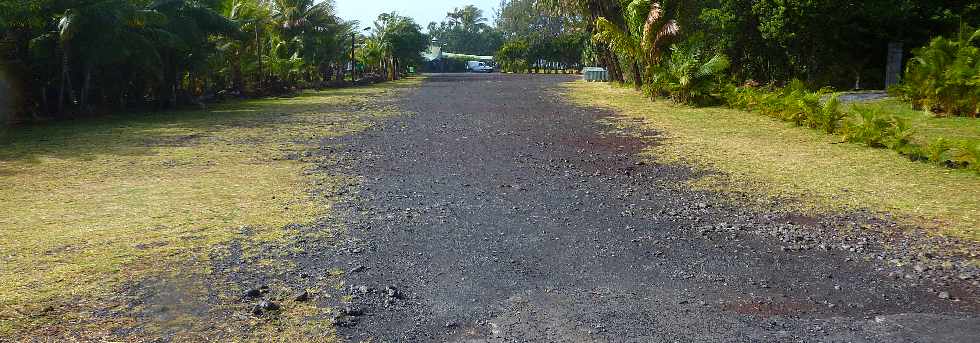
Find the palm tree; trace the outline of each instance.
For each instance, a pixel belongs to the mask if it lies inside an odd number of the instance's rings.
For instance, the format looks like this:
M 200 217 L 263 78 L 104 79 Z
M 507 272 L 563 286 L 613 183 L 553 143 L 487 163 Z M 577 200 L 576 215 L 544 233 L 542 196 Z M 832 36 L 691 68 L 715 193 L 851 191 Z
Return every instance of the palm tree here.
M 598 33 L 596 25 L 599 18 L 606 18 L 619 26 L 625 25 L 619 22 L 623 19 L 622 12 L 623 10 L 621 1 L 595 0 L 543 0 L 542 5 L 549 7 L 552 12 L 562 16 L 579 15 L 585 18 L 585 31 L 594 34 Z M 619 67 L 619 59 L 614 51 L 610 50 L 608 44 L 594 41 L 592 41 L 593 46 L 601 65 L 606 67 L 612 80 L 623 82 L 624 78 Z
M 160 33 L 153 30 L 165 20 L 161 14 L 153 10 L 142 9 L 125 0 L 89 0 L 79 2 L 67 9 L 56 21 L 56 31 L 35 38 L 35 46 L 46 40 L 56 40 L 61 51 L 61 69 L 58 102 L 58 112 L 63 114 L 66 93 L 71 103 L 86 108 L 89 102 L 93 80 L 93 73 L 99 67 L 126 62 L 129 57 L 139 55 L 151 61 L 159 61 L 147 33 Z M 81 64 L 83 73 L 80 99 L 76 95 L 73 83 L 72 63 Z
M 684 103 L 696 103 L 708 98 L 718 85 L 716 78 L 729 68 L 730 64 L 728 57 L 722 54 L 705 55 L 704 39 L 700 34 L 695 36 L 682 44 L 673 45 L 669 58 L 659 62 L 652 67 L 650 83 L 655 92 L 670 96 L 676 101 Z
M 240 24 L 223 16 L 217 9 L 206 6 L 197 1 L 187 0 L 158 0 L 151 4 L 147 9 L 164 14 L 167 18 L 162 37 L 157 40 L 158 48 L 163 59 L 163 82 L 160 88 L 163 92 L 159 98 L 161 107 L 169 108 L 177 106 L 183 77 L 186 73 L 193 79 L 194 75 L 207 73 L 207 56 L 216 49 L 210 37 L 218 35 L 229 37 L 241 37 Z
M 663 9 L 658 2 L 651 3 L 647 0 L 622 0 L 626 5 L 621 20 L 622 26 L 605 17 L 599 17 L 596 21 L 594 40 L 607 45 L 628 63 L 632 72 L 634 87 L 640 89 L 643 84 L 643 69 L 649 74 L 652 66 L 659 62 L 663 49 L 668 41 L 679 33 L 680 28 L 676 20 L 664 20 Z

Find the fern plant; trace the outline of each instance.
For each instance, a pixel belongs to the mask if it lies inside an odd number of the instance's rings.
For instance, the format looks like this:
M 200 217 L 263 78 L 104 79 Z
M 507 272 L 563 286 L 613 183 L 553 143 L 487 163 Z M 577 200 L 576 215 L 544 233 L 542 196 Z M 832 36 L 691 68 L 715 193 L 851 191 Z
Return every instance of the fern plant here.
M 888 119 L 890 124 L 883 138 L 883 142 L 885 146 L 911 159 L 916 160 L 920 159 L 922 154 L 921 149 L 911 142 L 915 131 L 908 121 L 902 118 L 892 116 Z
M 952 160 L 951 150 L 954 148 L 954 144 L 950 141 L 944 138 L 937 138 L 928 144 L 924 149 L 925 157 L 931 162 L 937 165 L 945 165 Z
M 832 94 L 829 99 L 809 114 L 806 121 L 809 127 L 819 129 L 829 134 L 834 134 L 840 129 L 841 121 L 846 117 L 846 113 L 841 108 L 841 103 L 837 94 Z
M 884 143 L 888 131 L 892 124 L 888 117 L 881 113 L 880 109 L 869 107 L 857 106 L 853 109 L 856 112 L 852 119 L 845 124 L 844 137 L 847 141 L 866 144 L 871 147 L 885 147 Z
M 622 18 L 611 18 L 600 17 L 595 21 L 596 32 L 593 38 L 594 42 L 605 44 L 621 58 L 632 71 L 634 86 L 640 88 L 644 81 L 644 74 L 649 75 L 649 70 L 659 63 L 662 54 L 669 40 L 676 36 L 680 31 L 680 27 L 676 20 L 667 20 L 664 16 L 664 11 L 659 2 L 651 2 L 647 0 L 619 0 L 625 9 Z M 618 26 L 615 22 L 623 22 L 625 27 Z
M 667 96 L 676 101 L 684 103 L 705 103 L 716 93 L 720 93 L 721 82 L 720 78 L 730 65 L 729 59 L 724 54 L 708 54 L 701 36 L 694 36 L 683 43 L 672 46 L 669 59 L 651 69 L 650 73 L 651 87 L 655 93 Z
M 895 89 L 904 99 L 911 102 L 915 108 L 950 115 L 963 115 L 977 117 L 980 113 L 980 30 L 976 30 L 964 25 L 957 36 L 952 39 L 941 37 L 934 38 L 928 45 L 913 51 L 915 57 L 910 60 L 906 70 L 904 83 Z
M 967 140 L 959 143 L 952 152 L 952 161 L 960 164 L 975 171 L 980 172 L 980 141 L 972 140 Z

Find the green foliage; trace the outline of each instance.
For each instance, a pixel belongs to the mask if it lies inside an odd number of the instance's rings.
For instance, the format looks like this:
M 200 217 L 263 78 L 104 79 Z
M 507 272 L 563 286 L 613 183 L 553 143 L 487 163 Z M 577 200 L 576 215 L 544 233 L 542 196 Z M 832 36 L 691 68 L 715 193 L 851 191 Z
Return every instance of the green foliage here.
M 505 42 L 496 55 L 496 60 L 502 71 L 514 73 L 524 72 L 529 69 L 530 65 L 528 61 L 529 51 L 527 43 L 521 40 L 516 39 Z
M 884 143 L 888 132 L 893 125 L 891 118 L 884 114 L 879 109 L 870 107 L 859 106 L 854 108 L 855 116 L 845 123 L 843 133 L 846 140 L 852 142 L 865 144 L 871 147 L 885 147 Z
M 944 138 L 937 138 L 928 144 L 919 145 L 915 141 L 916 131 L 911 122 L 903 117 L 885 112 L 882 107 L 873 105 L 854 105 L 846 112 L 836 94 L 831 94 L 827 88 L 810 92 L 802 82 L 794 81 L 785 87 L 776 90 L 760 87 L 725 85 L 720 95 L 730 108 L 754 111 L 798 125 L 820 130 L 829 134 L 841 134 L 846 141 L 866 145 L 870 147 L 891 149 L 913 160 L 928 161 L 942 166 L 977 168 L 978 142 L 973 140 L 964 140 L 957 142 Z
M 929 44 L 914 51 L 915 57 L 909 62 L 903 84 L 894 90 L 917 108 L 948 115 L 980 116 L 980 30 L 976 30 L 964 25 L 957 36 L 952 39 L 941 37 L 934 38 Z
M 846 117 L 846 113 L 842 110 L 840 101 L 837 94 L 833 94 L 824 104 L 811 109 L 807 117 L 806 121 L 809 127 L 819 129 L 829 134 L 834 134 L 840 129 L 842 120 Z
M 976 140 L 965 140 L 958 143 L 952 152 L 952 161 L 961 165 L 966 166 L 971 169 L 980 173 L 980 141 Z
M 685 72 L 690 76 L 697 72 L 685 70 L 688 66 L 674 65 L 675 75 L 670 75 L 669 67 L 660 65 L 662 55 L 669 41 L 679 34 L 680 28 L 676 20 L 668 20 L 660 3 L 647 0 L 620 0 L 624 9 L 619 18 L 599 17 L 595 22 L 593 42 L 607 45 L 631 71 L 630 80 L 637 89 L 641 88 L 644 83 L 654 83 L 652 88 L 655 92 L 666 87 L 673 83 L 680 87 L 686 88 L 693 85 L 680 86 L 680 84 L 689 81 L 680 79 Z M 700 52 L 684 51 L 691 54 L 684 60 L 673 61 L 679 63 L 697 63 Z M 677 76 L 677 81 L 653 79 L 658 76 Z M 723 61 L 719 59 L 716 63 L 727 65 L 727 57 Z
M 218 97 L 221 93 L 259 95 L 293 92 L 298 89 L 343 80 L 351 57 L 351 47 L 366 41 L 357 23 L 343 20 L 336 16 L 333 1 L 307 0 L 30 0 L 18 5 L 0 4 L 0 44 L 3 50 L 0 59 L 13 59 L 24 66 L 25 74 L 20 81 L 32 102 L 29 106 L 31 118 L 60 117 L 122 109 L 131 106 L 169 108 L 198 102 L 206 98 Z M 373 42 L 375 66 L 393 79 L 410 66 L 421 63 L 419 53 L 427 47 L 428 39 L 414 22 L 401 16 L 381 15 L 383 30 L 376 30 Z
M 583 57 L 590 34 L 585 28 L 586 23 L 581 17 L 564 12 L 559 5 L 540 0 L 510 0 L 501 2 L 501 9 L 496 22 L 498 32 L 506 40 L 494 54 L 498 57 L 497 61 L 506 72 L 520 72 L 536 70 L 558 70 L 577 69 L 583 64 Z
M 408 66 L 420 64 L 422 59 L 421 54 L 428 46 L 428 39 L 421 31 L 421 27 L 413 19 L 393 13 L 380 14 L 375 24 L 374 32 L 383 56 L 381 70 L 386 73 L 388 78 L 394 80 L 407 70 Z
M 721 78 L 730 65 L 728 58 L 722 54 L 713 54 L 707 51 L 702 38 L 696 37 L 671 47 L 669 58 L 649 69 L 651 83 L 648 88 L 654 95 L 666 96 L 678 102 L 694 104 L 702 104 L 711 101 L 717 93 L 720 93 Z
M 498 50 L 503 41 L 502 33 L 490 26 L 482 10 L 472 5 L 468 5 L 461 8 L 456 8 L 447 14 L 446 20 L 440 23 L 433 22 L 428 24 L 428 33 L 443 47 L 444 51 L 462 54 L 485 55 L 492 55 Z
M 924 157 L 931 162 L 938 165 L 946 165 L 952 158 L 951 151 L 954 147 L 956 145 L 944 138 L 937 138 L 925 146 L 923 150 Z

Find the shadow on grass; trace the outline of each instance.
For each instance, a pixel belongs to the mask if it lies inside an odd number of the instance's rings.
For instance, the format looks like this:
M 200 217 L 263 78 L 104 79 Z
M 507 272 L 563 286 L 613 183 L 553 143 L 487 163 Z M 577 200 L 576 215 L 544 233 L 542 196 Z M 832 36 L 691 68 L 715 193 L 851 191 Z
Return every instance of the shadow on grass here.
M 87 160 L 94 159 L 96 155 L 135 156 L 145 156 L 157 153 L 151 148 L 194 145 L 210 135 L 232 128 L 253 128 L 272 127 L 289 121 L 297 114 L 321 113 L 334 114 L 366 110 L 355 106 L 384 95 L 383 90 L 412 87 L 407 84 L 392 83 L 355 88 L 334 89 L 306 92 L 294 97 L 290 97 L 233 101 L 211 105 L 205 110 L 190 110 L 132 113 L 85 119 L 23 125 L 10 127 L 0 132 L 0 162 L 39 163 L 42 158 L 48 157 L 62 159 Z M 0 176 L 14 175 L 18 172 L 0 164 Z

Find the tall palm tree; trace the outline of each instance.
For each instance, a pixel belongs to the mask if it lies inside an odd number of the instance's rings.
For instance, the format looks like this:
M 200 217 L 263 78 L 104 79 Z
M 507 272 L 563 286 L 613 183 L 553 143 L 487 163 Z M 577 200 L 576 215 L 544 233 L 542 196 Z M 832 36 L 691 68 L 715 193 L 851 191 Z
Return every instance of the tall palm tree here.
M 648 0 L 620 0 L 626 5 L 620 21 L 623 25 L 619 25 L 611 19 L 606 17 L 601 17 L 596 20 L 594 40 L 606 44 L 630 65 L 634 87 L 640 90 L 644 81 L 644 70 L 648 74 L 652 66 L 658 63 L 667 42 L 679 33 L 680 27 L 675 20 L 665 20 L 662 6 L 657 2 L 652 3 Z
M 132 2 L 124 0 L 86 0 L 75 3 L 56 19 L 56 31 L 34 38 L 37 43 L 47 40 L 56 40 L 61 51 L 61 65 L 58 112 L 63 114 L 66 94 L 70 103 L 80 105 L 83 109 L 88 105 L 94 70 L 102 66 L 122 63 L 132 56 L 138 55 L 153 61 L 158 61 L 153 45 L 147 35 L 166 20 L 160 13 L 135 6 Z M 73 64 L 82 66 L 82 87 L 80 91 L 80 98 L 76 97 L 72 69 Z
M 182 78 L 186 73 L 193 77 L 198 73 L 207 73 L 207 56 L 216 49 L 210 38 L 216 35 L 223 35 L 229 37 L 241 37 L 240 25 L 221 14 L 218 9 L 207 6 L 200 2 L 191 0 L 157 0 L 149 5 L 148 9 L 165 15 L 167 19 L 163 28 L 168 35 L 157 41 L 161 55 L 164 61 L 163 82 L 160 88 L 163 92 L 159 98 L 161 106 L 168 108 L 178 106 L 178 94 L 181 90 Z
M 623 26 L 622 19 L 623 4 L 619 1 L 597 0 L 543 0 L 542 5 L 549 7 L 555 14 L 564 16 L 571 15 L 581 15 L 585 20 L 586 25 L 585 30 L 593 35 L 598 33 L 596 24 L 599 18 L 606 18 L 618 26 Z M 612 80 L 623 82 L 624 78 L 620 69 L 620 64 L 619 59 L 614 51 L 610 50 L 608 44 L 597 42 L 593 42 L 593 47 L 596 52 L 601 65 L 606 67 Z

